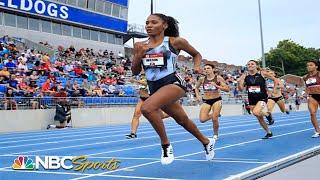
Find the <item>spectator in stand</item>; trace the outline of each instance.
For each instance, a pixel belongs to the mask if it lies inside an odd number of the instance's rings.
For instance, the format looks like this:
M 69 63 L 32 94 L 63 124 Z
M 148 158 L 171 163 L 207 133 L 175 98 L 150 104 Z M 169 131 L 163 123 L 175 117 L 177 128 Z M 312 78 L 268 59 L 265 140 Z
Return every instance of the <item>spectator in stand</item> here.
M 118 96 L 121 97 L 125 96 L 125 91 L 123 90 L 124 89 L 120 87 L 119 89 L 119 93 Z
M 113 60 L 114 59 L 114 55 L 113 51 L 110 51 L 110 59 Z
M 99 76 L 103 76 L 105 73 L 103 69 L 102 70 L 102 66 L 98 66 L 98 69 L 95 70 L 94 73 Z
M 81 64 L 77 64 L 75 68 L 74 69 L 75 75 L 78 77 L 82 77 L 83 73 L 83 71 L 81 67 Z
M 3 46 L 6 44 L 2 43 L 0 45 L 0 59 L 7 59 L 10 53 L 10 51 L 6 48 Z
M 9 72 L 7 67 L 3 67 L 3 68 L 0 72 L 0 76 L 4 77 L 5 80 L 8 80 L 10 76 L 10 72 Z
M 51 82 L 49 78 L 44 82 L 46 83 L 43 83 L 41 88 L 42 94 L 43 92 L 46 97 L 48 94 L 48 96 L 51 95 L 52 91 L 50 90 L 51 84 Z
M 19 56 L 18 60 L 22 60 L 20 61 L 26 63 L 28 59 L 26 58 L 25 53 L 22 53 L 20 57 Z
M 103 53 L 105 58 L 108 57 L 108 50 L 105 50 Z
M 18 82 L 16 79 L 16 75 L 15 74 L 11 74 L 10 77 L 11 78 L 7 81 L 9 88 L 13 89 L 13 91 L 17 91 L 18 92 L 19 91 L 18 86 L 19 83 Z
M 29 80 L 30 78 L 30 81 L 36 81 L 40 78 L 39 77 L 37 73 L 37 71 L 32 71 L 32 75 L 31 73 Z
M 26 77 L 23 77 L 21 81 L 20 81 L 18 85 L 18 89 L 24 93 L 22 94 L 26 94 L 29 88 L 29 87 L 27 83 Z
M 97 82 L 93 89 L 93 91 L 96 95 L 97 93 L 97 96 L 102 97 L 103 95 L 103 88 L 102 90 L 101 86 L 99 82 Z
M 84 79 L 83 82 L 83 90 L 82 88 L 83 93 L 81 94 L 85 94 L 82 96 L 91 96 L 92 94 L 92 88 L 90 82 L 89 83 L 87 79 Z
M 117 81 L 117 85 L 125 85 L 125 79 L 124 75 L 120 75 L 122 76 L 117 76 L 119 77 L 115 80 Z
M 14 64 L 13 58 L 14 57 L 10 56 L 8 58 L 8 62 L 4 65 L 8 68 L 9 72 L 13 72 L 17 67 L 15 62 Z
M 19 62 L 18 65 L 18 71 L 25 73 L 28 72 L 28 68 L 26 64 L 26 61 L 25 61 L 21 59 L 19 59 L 18 62 Z
M 6 81 L 4 76 L 0 76 L 0 84 L 7 84 L 7 79 Z
M 64 66 L 64 73 L 68 75 L 72 72 L 73 72 L 74 68 L 74 66 L 72 64 L 68 63 Z
M 16 110 L 17 108 L 17 104 L 15 100 L 14 99 L 14 94 L 12 89 L 10 88 L 8 88 L 6 94 L 5 92 L 5 96 L 4 105 L 5 109 L 10 110 Z

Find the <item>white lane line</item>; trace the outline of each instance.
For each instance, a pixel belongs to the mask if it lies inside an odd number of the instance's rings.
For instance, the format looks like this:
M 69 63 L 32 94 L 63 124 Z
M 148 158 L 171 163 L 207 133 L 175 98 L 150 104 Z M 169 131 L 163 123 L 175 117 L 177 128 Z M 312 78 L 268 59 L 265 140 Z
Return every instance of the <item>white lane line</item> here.
M 60 130 L 55 130 L 53 136 L 49 136 L 52 135 L 44 132 L 43 131 L 42 135 L 37 135 L 37 141 L 40 140 L 44 140 L 51 139 L 49 140 L 56 139 L 61 139 L 62 137 L 66 137 L 67 134 L 69 138 L 72 137 L 77 137 L 81 136 L 92 135 L 105 134 L 105 135 L 118 133 L 122 133 L 125 131 L 123 130 L 118 130 L 114 131 L 104 130 L 102 129 L 98 131 L 82 131 L 84 132 L 79 131 L 75 133 L 71 132 L 65 133 L 66 132 L 58 133 L 62 131 Z M 8 138 L 12 141 L 4 141 L 9 139 L 0 139 L 0 144 L 12 143 L 23 142 L 34 141 L 34 135 L 29 135 L 31 136 L 27 136 L 12 138 Z M 139 126 L 139 134 L 149 132 L 154 132 L 154 130 L 151 126 L 147 128 L 140 128 Z M 168 131 L 171 130 L 180 129 L 175 122 L 172 126 L 167 126 L 166 124 L 166 128 Z M 238 120 L 231 121 L 226 123 L 221 123 L 221 125 L 226 125 L 239 122 L 239 118 Z M 208 126 L 208 124 L 201 124 L 197 126 L 199 127 L 204 126 Z M 246 122 L 247 120 L 242 119 L 241 122 Z M 129 131 L 128 132 L 130 131 L 130 127 L 125 128 Z M 144 130 L 148 130 L 144 132 L 143 133 Z M 11 139 L 15 139 L 16 140 L 11 140 Z M 251 122 L 252 120 L 248 121 Z M 125 134 L 121 135 L 124 136 L 124 135 Z M 40 138 L 43 137 L 45 138 Z M 23 140 L 18 140 L 21 139 Z
M 235 175 L 231 175 L 230 177 L 226 178 L 226 180 L 238 180 L 246 178 L 246 179 L 260 173 L 262 173 L 273 168 L 279 169 L 279 168 L 283 167 L 282 165 L 291 161 L 297 160 L 302 158 L 304 157 L 308 157 L 311 153 L 313 154 L 320 149 L 320 146 L 316 146 L 311 148 L 295 154 L 290 155 L 275 161 L 269 163 L 255 168 L 249 170 Z
M 30 153 L 37 152 L 47 151 L 52 150 L 65 149 L 79 147 L 86 147 L 90 145 L 96 145 L 107 144 L 115 142 L 127 141 L 129 140 L 125 139 L 123 140 L 117 140 L 104 142 L 100 142 L 94 143 L 77 145 L 60 147 L 36 150 L 20 152 L 15 153 L 11 153 L 11 154 L 15 154 L 17 155 Z M 121 150 L 115 150 L 111 152 L 115 152 L 140 148 L 150 147 L 160 145 L 158 144 L 153 144 L 151 145 L 143 146 L 139 147 L 135 147 Z M 226 135 L 244 132 L 257 130 L 261 129 L 260 127 L 258 128 L 241 131 L 237 131 L 230 133 L 225 134 L 221 134 L 221 136 L 224 135 Z M 302 124 L 300 123 L 310 122 L 308 121 L 304 121 L 302 122 L 298 122 L 294 123 L 284 124 L 285 126 L 287 125 Z M 195 140 L 195 138 L 190 138 L 192 139 L 183 140 L 172 142 L 173 143 L 178 142 L 182 142 L 186 141 Z M 189 133 L 185 131 L 183 132 L 182 132 L 170 134 L 169 135 L 185 134 Z M 151 136 L 142 138 L 139 139 L 147 139 L 155 137 L 159 137 L 156 135 L 155 136 Z M 91 155 L 104 154 L 107 152 L 103 152 L 101 153 L 89 154 Z M 203 131 L 209 131 L 213 129 L 211 128 L 206 130 L 200 130 Z M 281 127 L 284 125 L 278 125 L 276 126 L 272 126 L 275 127 Z M 109 152 L 106 153 L 110 153 L 110 150 Z
M 48 131 L 34 132 L 19 133 L 15 133 L 8 137 L 1 137 L 3 135 L 0 133 L 0 141 L 14 139 L 20 138 L 19 139 L 29 138 L 40 137 L 47 137 L 48 135 L 52 135 L 56 136 L 57 134 L 61 135 L 76 134 L 86 132 L 86 133 L 93 132 L 117 131 L 124 130 L 130 130 L 130 126 L 128 125 L 126 126 L 120 125 L 120 127 L 112 127 L 112 130 L 111 128 L 107 126 L 101 127 L 76 128 L 66 129 L 57 129 Z M 147 122 L 142 124 L 139 128 L 139 130 L 149 129 L 153 129 L 151 125 Z M 166 127 L 176 127 L 177 124 L 176 124 L 174 120 L 169 120 L 173 122 L 166 121 L 165 124 Z M 232 118 L 232 120 L 224 121 L 221 122 L 223 123 L 236 122 L 240 118 Z M 249 120 L 253 118 L 251 117 L 247 118 L 242 118 L 242 120 Z M 195 124 L 198 120 L 194 120 Z M 15 136 L 13 137 L 11 137 L 11 136 Z
M 157 144 L 154 144 L 142 146 L 129 148 L 122 149 L 109 151 L 103 152 L 98 153 L 88 154 L 88 156 L 92 156 L 96 155 L 112 153 L 117 152 L 121 152 L 136 149 L 142 149 L 148 147 L 159 146 L 158 142 Z M 261 130 L 260 126 L 259 128 L 250 129 L 239 131 L 233 131 L 235 132 L 221 134 L 220 137 L 223 136 L 232 135 L 241 133 L 245 132 L 249 132 L 257 130 Z M 195 140 L 198 140 L 195 138 L 191 138 L 189 139 L 180 140 L 176 141 L 170 142 L 172 144 L 184 142 Z M 305 121 L 303 122 L 299 122 L 286 124 L 275 126 L 273 127 L 291 126 L 289 125 L 301 124 L 310 121 Z
M 102 134 L 107 136 L 102 136 L 105 137 L 115 137 L 120 136 L 124 137 L 124 134 L 122 134 L 123 131 L 115 131 L 111 132 L 105 131 L 101 131 L 103 132 L 99 132 L 93 133 L 94 132 L 86 133 L 81 133 L 74 135 L 69 135 L 68 138 L 75 137 L 82 137 L 88 135 L 92 136 L 93 135 L 98 135 Z M 36 137 L 20 140 L 4 141 L 0 142 L 0 144 L 12 143 L 25 142 L 33 141 L 37 140 L 45 140 L 49 139 L 50 140 L 55 139 L 59 139 L 59 141 L 55 141 L 58 142 L 62 142 L 64 141 L 60 141 L 61 138 L 66 136 L 65 135 L 64 133 L 61 137 L 60 134 L 58 134 L 53 137 L 38 138 Z M 147 129 L 140 130 L 142 129 L 139 129 L 139 134 L 143 134 L 156 132 L 151 127 L 149 131 L 143 131 Z M 166 128 L 168 132 L 170 131 L 177 130 L 181 130 L 182 128 L 176 125 L 175 126 L 168 128 Z M 241 124 L 248 123 L 245 121 L 241 121 L 237 120 L 237 121 L 231 123 L 231 122 L 223 124 L 221 125 L 237 124 Z M 210 126 L 210 124 L 206 123 L 208 124 L 202 124 L 198 126 L 199 128 L 204 127 Z M 111 134 L 118 134 L 116 133 L 120 132 L 122 133 L 118 135 L 108 135 Z M 43 142 L 45 143 L 43 144 L 50 143 L 52 143 L 51 142 Z M 99 137 L 93 137 L 96 138 L 101 138 Z M 38 143 L 38 144 L 42 144 L 44 143 Z M 2 148 L 6 148 L 7 147 L 2 147 Z M 36 145 L 36 143 L 32 145 Z M 16 146 L 14 147 L 18 147 L 20 146 Z M 52 142 L 53 143 L 55 143 L 56 142 Z
M 50 144 L 60 144 L 64 142 L 72 142 L 77 141 L 97 139 L 101 139 L 113 137 L 124 137 L 124 135 L 123 134 L 113 135 L 107 135 L 103 136 L 91 137 L 85 138 L 71 139 L 71 137 L 76 137 L 80 136 L 82 137 L 87 134 L 83 134 L 85 135 L 80 135 L 68 136 L 68 139 L 66 140 L 50 141 L 38 143 L 33 143 L 23 144 L 11 146 L 6 146 L 0 147 L 0 149 L 5 149 L 17 147 L 22 147 L 39 145 Z M 225 126 L 220 128 L 220 130 L 222 129 L 226 129 L 238 127 L 244 127 L 250 125 L 256 125 L 257 123 L 258 122 L 253 122 L 251 123 L 240 121 L 232 124 L 238 124 L 240 125 L 229 126 Z M 182 128 L 177 126 L 177 128 L 168 129 L 167 132 L 175 131 L 177 130 L 181 130 Z M 24 141 L 33 141 L 34 139 L 27 139 L 29 140 L 14 141 L 6 142 L 9 143 L 16 143 Z M 150 131 L 141 132 L 138 134 L 144 134 L 153 133 L 156 131 L 152 130 Z M 197 127 L 202 128 L 210 127 L 213 125 L 209 124 L 204 124 L 206 125 L 199 126 Z M 128 141 L 132 141 L 129 139 L 122 139 L 124 140 L 117 141 L 115 142 Z M 50 140 L 58 138 L 58 137 L 54 138 L 42 138 L 43 140 L 50 139 Z M 105 133 L 92 133 L 89 135 L 103 134 Z M 286 121 L 288 120 L 278 120 L 278 122 Z M 153 136 L 149 136 L 149 138 L 151 137 L 155 137 Z M 40 139 L 35 139 L 37 140 L 42 140 Z M 138 138 L 141 139 L 145 139 L 143 138 Z M 60 137 L 59 137 L 60 139 L 62 138 Z M 0 143 L 1 145 L 1 141 Z
M 110 159 L 115 158 L 113 159 L 130 160 L 159 160 L 159 158 L 155 158 L 137 157 L 126 157 L 108 156 L 87 156 L 88 158 L 93 159 Z M 258 162 L 262 162 L 258 160 L 260 159 L 239 158 L 215 158 L 215 160 L 226 161 L 245 161 Z M 48 156 L 52 156 L 54 155 L 20 155 L 22 156 L 33 157 L 37 156 L 41 157 Z M 0 155 L 0 157 L 17 157 L 17 155 Z M 60 158 L 67 157 L 71 157 L 69 156 L 63 156 L 55 155 L 55 156 L 59 156 Z M 179 160 L 183 160 L 185 159 L 181 159 Z M 9 167 L 5 167 L 3 168 L 7 168 Z M 77 156 L 72 156 L 75 157 Z M 207 160 L 202 160 L 205 161 Z
M 158 160 L 159 161 L 154 161 L 146 163 L 136 165 L 124 168 L 118 169 L 114 171 L 110 172 L 106 172 L 102 173 L 94 174 L 82 177 L 71 179 L 73 180 L 77 180 L 84 179 L 97 176 L 108 174 L 116 172 L 130 169 L 134 168 L 141 167 L 157 163 L 161 162 Z M 262 141 L 262 139 L 254 139 L 256 140 L 252 140 L 239 143 L 231 145 L 224 146 L 216 149 L 224 149 L 232 147 L 239 146 L 245 144 L 253 143 L 255 142 Z M 314 128 L 307 128 L 309 129 L 305 129 L 288 133 L 283 134 L 275 136 L 276 137 L 280 137 L 284 136 L 298 133 L 310 130 Z M 193 153 L 180 156 L 176 157 L 178 159 L 184 157 L 192 156 L 198 154 L 203 153 L 203 151 L 198 152 L 194 153 Z

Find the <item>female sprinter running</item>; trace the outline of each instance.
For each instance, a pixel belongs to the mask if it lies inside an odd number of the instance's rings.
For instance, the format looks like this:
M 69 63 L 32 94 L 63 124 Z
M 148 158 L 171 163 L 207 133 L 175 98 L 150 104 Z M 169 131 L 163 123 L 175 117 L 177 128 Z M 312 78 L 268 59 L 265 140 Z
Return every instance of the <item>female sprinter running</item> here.
M 284 90 L 284 85 L 282 81 L 276 77 L 276 76 L 275 72 L 271 70 L 267 70 L 268 73 L 273 77 L 274 77 L 274 81 L 270 79 L 267 79 L 266 83 L 267 87 L 268 99 L 267 106 L 268 112 L 272 113 L 273 110 L 276 103 L 278 105 L 281 111 L 282 112 L 288 114 L 289 114 L 289 110 L 287 108 L 286 110 L 284 98 L 282 94 L 283 88 Z
M 250 60 L 247 64 L 248 72 L 241 75 L 238 82 L 238 87 L 241 92 L 245 86 L 248 94 L 249 106 L 250 104 L 251 108 L 253 113 L 257 118 L 262 128 L 266 131 L 266 135 L 262 139 L 267 139 L 272 137 L 273 135 L 266 122 L 265 122 L 263 117 L 266 116 L 269 122 L 269 124 L 273 124 L 273 122 L 272 117 L 270 112 L 265 113 L 263 110 L 266 105 L 268 98 L 268 96 L 266 90 L 266 81 L 265 77 L 270 78 L 268 79 L 274 80 L 274 78 L 267 73 L 267 72 L 263 70 L 259 71 L 260 69 L 257 62 L 254 60 Z
M 215 141 L 206 137 L 202 134 L 194 123 L 190 120 L 180 104 L 178 100 L 186 94 L 186 84 L 184 80 L 176 74 L 176 59 L 180 51 L 182 50 L 190 54 L 194 60 L 194 72 L 197 73 L 200 71 L 200 66 L 202 57 L 200 53 L 194 48 L 184 39 L 179 36 L 178 22 L 172 17 L 156 13 L 158 14 L 152 14 L 147 18 L 145 27 L 149 38 L 146 42 L 139 42 L 134 44 L 134 56 L 132 64 L 132 72 L 136 75 L 140 73 L 142 66 L 145 71 L 148 87 L 150 92 L 150 96 L 143 104 L 141 108 L 141 112 L 149 121 L 160 137 L 162 147 L 161 162 L 163 164 L 169 164 L 173 162 L 174 158 L 172 145 L 167 136 L 164 124 L 161 118 L 161 109 L 174 119 L 180 125 L 193 135 L 203 144 L 207 161 L 208 160 L 212 160 L 214 156 L 214 147 Z
M 318 70 L 319 66 L 317 61 L 315 60 L 311 60 L 307 62 L 307 68 L 308 74 L 302 77 L 306 85 L 306 93 L 309 95 L 308 100 L 308 108 L 310 113 L 311 119 L 312 124 L 315 130 L 315 134 L 311 138 L 316 138 L 320 136 L 320 130 L 317 118 L 316 116 L 318 109 L 320 101 L 320 73 Z
M 204 93 L 203 98 L 203 100 L 202 98 L 203 103 L 201 106 L 199 118 L 202 123 L 206 122 L 210 119 L 212 119 L 213 125 L 213 137 L 216 141 L 218 139 L 218 135 L 219 123 L 218 119 L 221 111 L 222 105 L 222 99 L 220 94 L 220 90 L 227 92 L 231 91 L 230 90 L 229 86 L 228 86 L 223 78 L 217 74 L 214 73 L 215 69 L 215 66 L 210 64 L 205 64 L 204 69 L 205 76 L 200 78 L 196 85 L 195 93 L 198 100 L 201 101 L 201 97 L 199 89 L 202 84 Z M 212 111 L 212 113 L 209 112 Z
M 132 82 L 139 84 L 139 92 L 140 98 L 135 108 L 131 123 L 131 133 L 127 135 L 126 136 L 127 139 L 130 139 L 137 138 L 137 131 L 139 124 L 141 115 L 141 107 L 143 103 L 149 96 L 147 85 L 147 81 L 145 77 L 145 74 L 141 74 L 140 76 L 140 80 L 132 80 Z M 162 112 L 162 117 L 163 119 L 169 117 L 166 113 Z

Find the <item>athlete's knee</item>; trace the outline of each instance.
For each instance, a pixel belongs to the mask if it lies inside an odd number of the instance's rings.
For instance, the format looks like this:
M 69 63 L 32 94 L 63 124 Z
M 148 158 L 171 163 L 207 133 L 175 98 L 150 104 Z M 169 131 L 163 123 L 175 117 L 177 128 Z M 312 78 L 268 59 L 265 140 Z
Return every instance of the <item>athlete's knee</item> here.
M 147 117 L 151 114 L 156 111 L 156 110 L 157 109 L 152 106 L 148 106 L 147 104 L 143 104 L 141 107 L 141 113 L 145 116 Z
M 254 116 L 261 116 L 261 111 L 257 110 L 253 110 L 253 112 L 252 112 Z
M 205 123 L 207 120 L 206 116 L 202 115 L 200 115 L 199 119 L 201 123 Z
M 316 114 L 318 113 L 311 111 L 310 114 L 311 117 L 316 117 Z

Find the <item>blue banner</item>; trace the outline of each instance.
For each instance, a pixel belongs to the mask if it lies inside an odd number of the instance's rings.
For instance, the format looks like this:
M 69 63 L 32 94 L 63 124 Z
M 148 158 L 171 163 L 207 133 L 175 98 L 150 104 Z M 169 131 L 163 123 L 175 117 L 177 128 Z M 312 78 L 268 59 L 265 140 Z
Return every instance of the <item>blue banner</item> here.
M 127 21 L 110 17 L 108 16 L 86 11 L 84 10 L 55 3 L 41 0 L 0 0 L 0 8 L 3 7 L 8 8 L 13 10 L 17 10 L 27 12 L 32 14 L 41 15 L 52 18 L 65 20 L 70 22 L 81 23 L 79 24 L 89 25 L 112 30 L 123 32 L 127 32 Z M 122 0 L 117 0 L 120 1 Z

